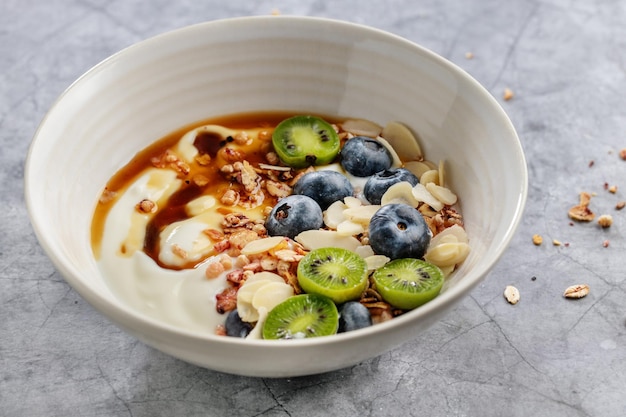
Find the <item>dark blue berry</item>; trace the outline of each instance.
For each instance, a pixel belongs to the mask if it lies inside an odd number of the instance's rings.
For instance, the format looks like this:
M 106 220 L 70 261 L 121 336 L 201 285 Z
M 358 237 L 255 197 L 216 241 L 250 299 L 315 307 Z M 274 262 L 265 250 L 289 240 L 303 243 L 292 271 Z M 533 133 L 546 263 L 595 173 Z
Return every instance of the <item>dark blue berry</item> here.
M 309 197 L 304 195 L 291 195 L 278 201 L 267 218 L 265 224 L 267 231 L 270 236 L 285 236 L 292 239 L 303 231 L 314 229 L 320 229 L 323 225 L 323 217 L 321 208 L 316 201 Z
M 322 210 L 326 210 L 331 204 L 353 194 L 353 188 L 350 182 L 343 174 L 335 171 L 322 170 L 307 173 L 298 180 L 293 189 L 293 194 L 305 195 L 315 200 L 319 205 Z
M 339 327 L 338 332 L 343 332 L 355 330 L 367 327 L 372 325 L 372 319 L 369 311 L 362 303 L 355 301 L 354 301 L 344 303 L 339 309 Z
M 228 313 L 225 323 L 226 332 L 227 336 L 244 338 L 249 334 L 253 327 L 250 323 L 242 321 L 238 313 L 237 308 Z
M 371 219 L 369 227 L 369 243 L 376 254 L 384 255 L 392 259 L 409 258 L 422 258 L 430 242 L 431 234 L 429 229 L 421 214 L 414 208 L 406 204 L 388 204 L 380 208 Z
M 404 168 L 399 168 L 395 169 L 390 169 L 378 172 L 370 177 L 367 181 L 364 187 L 364 195 L 370 204 L 377 205 L 381 203 L 381 198 L 388 188 L 397 183 L 405 181 L 410 183 L 413 187 L 418 184 L 419 180 L 413 173 Z
M 392 163 L 392 156 L 381 142 L 372 138 L 361 136 L 356 136 L 346 142 L 341 151 L 341 163 L 344 169 L 351 174 L 358 177 L 367 177 L 383 170 L 390 168 Z

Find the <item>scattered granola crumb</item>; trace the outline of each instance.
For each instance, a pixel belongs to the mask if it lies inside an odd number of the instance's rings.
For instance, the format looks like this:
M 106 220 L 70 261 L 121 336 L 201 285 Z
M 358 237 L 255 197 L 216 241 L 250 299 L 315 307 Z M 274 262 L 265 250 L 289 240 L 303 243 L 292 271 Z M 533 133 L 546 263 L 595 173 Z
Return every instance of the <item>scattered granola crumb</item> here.
M 593 220 L 595 218 L 595 214 L 588 208 L 590 202 L 591 196 L 588 192 L 581 192 L 579 205 L 573 207 L 569 210 L 568 214 L 571 219 L 575 220 L 588 222 Z
M 543 240 L 542 236 L 538 234 L 534 234 L 532 237 L 532 242 L 537 246 L 541 245 L 543 241 Z
M 152 213 L 156 212 L 157 208 L 157 204 L 152 201 L 148 199 L 143 199 L 143 200 L 139 202 L 136 206 L 136 210 L 141 213 Z
M 578 299 L 582 298 L 589 294 L 590 289 L 587 284 L 578 284 L 569 287 L 566 289 L 563 295 L 565 298 Z
M 271 14 L 273 16 L 279 16 L 281 14 L 279 9 L 272 9 Z
M 504 296 L 509 303 L 513 305 L 517 304 L 517 303 L 520 299 L 520 295 L 519 291 L 516 287 L 509 285 L 505 288 L 504 292 Z
M 626 160 L 626 148 L 625 148 L 621 150 L 620 150 L 619 154 L 621 159 L 624 160 Z
M 608 248 L 609 246 L 609 240 L 604 240 L 602 245 L 604 248 Z
M 507 101 L 511 100 L 514 96 L 514 95 L 513 91 L 509 88 L 505 88 L 503 95 L 504 100 Z
M 469 60 L 469 59 L 473 59 L 474 55 L 472 52 L 466 52 L 465 54 L 465 58 Z
M 617 186 L 615 185 L 613 185 L 608 188 L 608 190 L 609 192 L 615 194 L 617 191 Z
M 570 245 L 570 243 L 569 242 L 565 242 L 564 245 L 565 247 L 569 247 Z
M 617 203 L 615 207 L 616 210 L 620 210 L 624 208 L 626 205 L 626 201 L 621 201 Z
M 593 160 L 591 160 L 588 165 L 589 168 L 593 167 L 595 163 Z
M 597 221 L 599 225 L 603 228 L 607 228 L 611 226 L 613 222 L 613 219 L 611 215 L 605 214 L 599 217 Z
M 555 239 L 554 238 L 552 242 L 554 246 L 561 246 L 562 244 L 562 242 L 558 241 L 560 240 Z

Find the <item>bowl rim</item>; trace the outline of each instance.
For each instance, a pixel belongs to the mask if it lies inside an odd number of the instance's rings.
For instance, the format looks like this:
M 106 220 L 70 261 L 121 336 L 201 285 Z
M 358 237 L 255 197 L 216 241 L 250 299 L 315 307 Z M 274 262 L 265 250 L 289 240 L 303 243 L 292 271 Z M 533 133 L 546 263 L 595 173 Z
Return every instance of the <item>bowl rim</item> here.
M 40 245 L 66 282 L 97 310 L 121 328 L 147 328 L 160 334 L 170 334 L 180 338 L 192 339 L 207 343 L 243 345 L 258 348 L 289 349 L 300 347 L 343 343 L 349 340 L 367 339 L 372 334 L 383 335 L 405 326 L 414 321 L 423 321 L 438 311 L 445 311 L 480 283 L 501 258 L 519 226 L 526 203 L 528 191 L 528 174 L 527 165 L 520 140 L 510 119 L 497 101 L 488 90 L 464 70 L 447 59 L 413 41 L 387 31 L 359 23 L 323 17 L 281 15 L 275 16 L 264 15 L 225 18 L 197 23 L 164 32 L 137 42 L 118 51 L 94 65 L 75 80 L 57 97 L 40 122 L 34 134 L 26 156 L 24 180 L 24 197 L 31 224 Z M 30 185 L 33 181 L 31 165 L 41 139 L 41 133 L 51 114 L 68 93 L 98 72 L 105 70 L 116 61 L 144 48 L 148 48 L 168 37 L 185 36 L 208 27 L 228 26 L 231 31 L 232 25 L 262 22 L 270 20 L 290 21 L 302 24 L 319 24 L 330 25 L 348 30 L 355 30 L 376 35 L 380 40 L 385 38 L 391 42 L 398 42 L 416 51 L 442 66 L 482 94 L 489 105 L 499 112 L 514 145 L 521 175 L 520 190 L 511 222 L 504 233 L 504 238 L 493 252 L 493 262 L 480 271 L 469 271 L 468 275 L 434 299 L 414 310 L 386 322 L 354 331 L 323 337 L 288 341 L 229 338 L 212 334 L 202 334 L 162 322 L 146 315 L 117 300 L 112 301 L 88 285 L 62 262 L 54 243 L 54 236 L 45 236 L 39 226 Z

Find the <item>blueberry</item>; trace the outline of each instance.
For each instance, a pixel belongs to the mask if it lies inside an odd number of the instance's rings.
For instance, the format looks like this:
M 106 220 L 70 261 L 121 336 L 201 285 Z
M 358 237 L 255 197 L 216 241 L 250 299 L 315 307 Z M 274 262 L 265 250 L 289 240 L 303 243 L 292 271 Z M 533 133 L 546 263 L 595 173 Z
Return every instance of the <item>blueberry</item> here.
M 370 204 L 377 205 L 381 203 L 381 199 L 386 190 L 393 185 L 399 182 L 405 181 L 410 183 L 414 187 L 420 180 L 411 172 L 404 168 L 398 168 L 381 171 L 371 176 L 367 181 L 364 187 L 364 195 Z
M 340 153 L 341 157 L 341 163 L 344 169 L 351 174 L 358 177 L 367 177 L 383 170 L 390 168 L 392 161 L 392 157 L 390 153 L 380 141 L 370 138 L 362 136 L 356 136 L 346 142 L 343 147 Z
M 250 323 L 242 321 L 238 313 L 237 309 L 233 309 L 227 316 L 225 323 L 226 333 L 228 336 L 245 338 L 249 334 L 253 327 Z
M 392 259 L 409 258 L 422 258 L 430 242 L 431 234 L 429 229 L 421 214 L 414 208 L 406 204 L 389 204 L 382 207 L 373 215 L 369 227 L 369 243 L 376 254 L 384 255 Z
M 343 332 L 355 330 L 367 327 L 372 325 L 372 319 L 369 310 L 364 305 L 357 301 L 353 301 L 344 303 L 339 309 L 339 327 L 338 332 Z
M 316 201 L 309 197 L 304 195 L 291 195 L 278 201 L 267 218 L 265 225 L 267 231 L 270 236 L 285 236 L 292 239 L 304 230 L 318 229 L 323 226 L 323 217 L 321 208 Z
M 307 173 L 298 180 L 293 189 L 293 194 L 305 195 L 315 200 L 319 205 L 322 210 L 326 210 L 331 204 L 353 194 L 353 188 L 349 180 L 342 174 L 335 171 L 322 170 Z

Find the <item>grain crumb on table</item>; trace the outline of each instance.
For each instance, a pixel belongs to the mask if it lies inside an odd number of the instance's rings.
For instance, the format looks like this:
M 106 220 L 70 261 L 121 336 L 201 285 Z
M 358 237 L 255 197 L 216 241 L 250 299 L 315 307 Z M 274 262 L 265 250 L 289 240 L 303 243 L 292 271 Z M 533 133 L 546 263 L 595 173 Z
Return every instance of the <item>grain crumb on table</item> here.
M 595 218 L 595 214 L 588 208 L 592 196 L 586 192 L 581 192 L 579 196 L 580 196 L 580 200 L 578 205 L 571 208 L 568 213 L 569 217 L 574 220 L 581 221 L 590 222 Z
M 506 102 L 507 101 L 511 100 L 514 96 L 514 94 L 513 92 L 510 88 L 506 88 L 504 89 L 503 98 Z
M 534 234 L 532 237 L 532 241 L 534 245 L 538 246 L 542 244 L 543 240 L 542 236 L 538 234 Z
M 519 290 L 515 287 L 511 285 L 507 285 L 505 289 L 503 294 L 505 298 L 510 304 L 514 305 L 518 303 L 520 299 L 520 295 Z
M 598 217 L 597 223 L 603 228 L 607 228 L 611 226 L 613 222 L 613 220 L 612 216 L 607 214 L 604 214 Z

